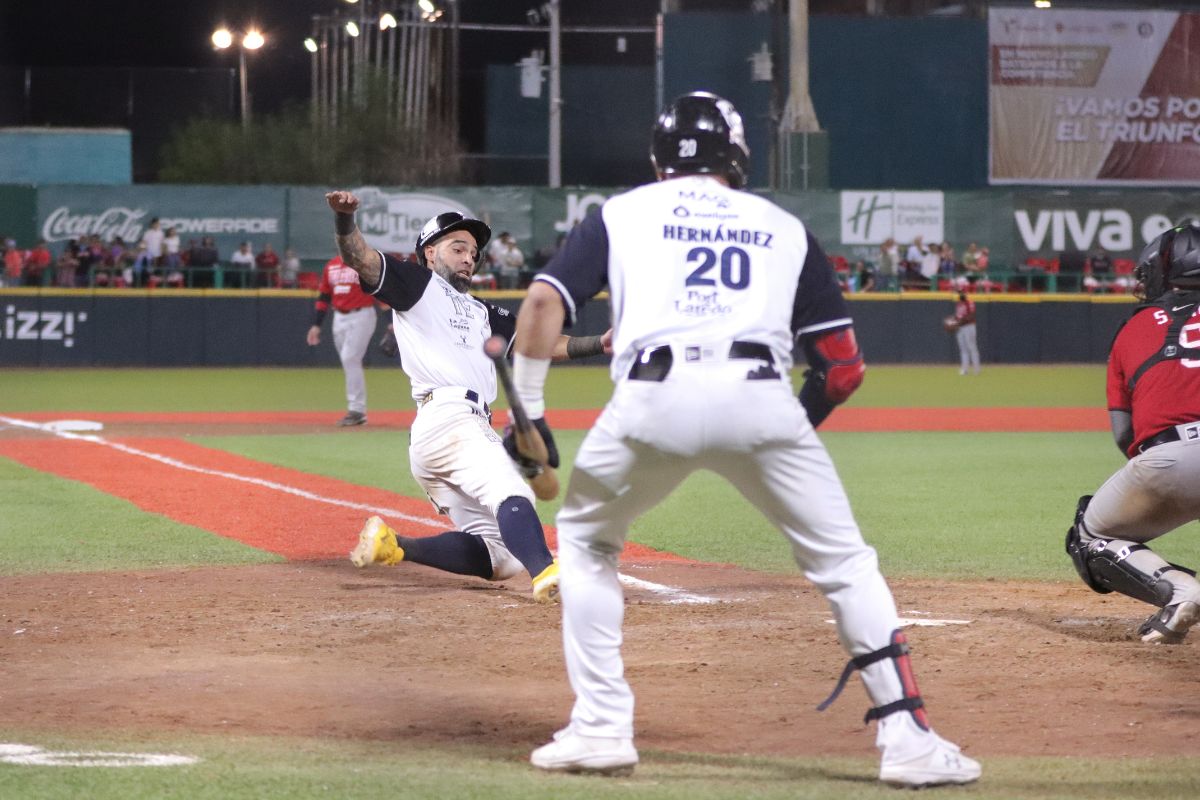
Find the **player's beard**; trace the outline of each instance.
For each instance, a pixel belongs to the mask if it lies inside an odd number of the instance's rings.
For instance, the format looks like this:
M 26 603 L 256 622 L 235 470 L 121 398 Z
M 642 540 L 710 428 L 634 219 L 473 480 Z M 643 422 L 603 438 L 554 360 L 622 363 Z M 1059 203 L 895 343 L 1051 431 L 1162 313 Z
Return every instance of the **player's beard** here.
M 459 292 L 465 294 L 470 289 L 471 283 L 470 275 L 465 277 L 455 271 L 445 263 L 439 259 L 434 261 L 434 271 Z

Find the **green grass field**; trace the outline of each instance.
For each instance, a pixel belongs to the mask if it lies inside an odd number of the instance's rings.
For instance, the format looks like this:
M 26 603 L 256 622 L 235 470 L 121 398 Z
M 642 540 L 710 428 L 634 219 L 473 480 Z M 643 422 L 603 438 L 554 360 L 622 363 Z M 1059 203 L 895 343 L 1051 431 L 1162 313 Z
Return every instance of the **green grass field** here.
M 511 798 L 862 798 L 890 796 L 893 791 L 874 782 L 874 759 L 766 759 L 750 755 L 721 757 L 648 752 L 634 778 L 614 781 L 537 774 L 524 763 L 525 750 L 500 752 L 463 749 L 396 752 L 390 744 L 358 741 L 249 739 L 226 736 L 120 738 L 97 730 L 94 737 L 60 738 L 5 727 L 0 686 L 0 740 L 60 749 L 185 752 L 205 759 L 194 767 L 68 769 L 0 764 L 0 798 L 306 798 L 310 797 Z M 824 435 L 867 538 L 877 547 L 889 576 L 1076 581 L 1061 544 L 1079 494 L 1090 493 L 1123 462 L 1107 433 L 831 433 Z M 267 562 L 277 557 L 152 515 L 88 487 L 0 460 L 0 574 Z M 335 419 L 341 408 L 341 375 L 337 370 L 8 370 L 0 384 L 0 415 L 26 412 L 322 410 Z M 990 367 L 978 378 L 959 378 L 952 367 L 874 367 L 853 403 L 863 407 L 1101 406 L 1103 399 L 1103 367 Z M 631 540 L 690 557 L 772 571 L 795 569 L 782 539 L 757 513 L 715 476 L 701 472 L 635 525 Z M 1136 760 L 988 758 L 982 783 L 956 792 L 980 798 L 1192 798 L 1200 789 L 1200 759 Z M 200 436 L 194 441 L 255 459 L 420 497 L 407 469 L 406 432 L 382 429 L 344 437 L 332 426 L 317 434 Z M 611 386 L 601 369 L 567 368 L 551 373 L 550 406 L 585 408 L 601 406 Z M 410 408 L 407 383 L 397 371 L 371 370 L 369 387 L 372 410 Z M 1154 545 L 1169 559 L 1200 565 L 1200 539 L 1194 524 Z M 582 432 L 560 431 L 557 435 L 568 468 Z M 557 507 L 551 502 L 539 508 L 548 523 Z

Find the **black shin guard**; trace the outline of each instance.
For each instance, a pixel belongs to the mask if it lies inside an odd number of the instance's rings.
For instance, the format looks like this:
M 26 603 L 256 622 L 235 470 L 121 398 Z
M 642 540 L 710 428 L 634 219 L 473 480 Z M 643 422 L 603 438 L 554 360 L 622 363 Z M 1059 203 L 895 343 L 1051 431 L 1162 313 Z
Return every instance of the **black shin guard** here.
M 449 531 L 430 537 L 410 538 L 398 536 L 398 543 L 404 551 L 404 560 L 428 566 L 458 575 L 468 575 L 489 579 L 494 575 L 490 554 L 482 538 L 462 531 Z
M 817 707 L 818 712 L 827 709 L 841 693 L 854 670 L 861 670 L 881 660 L 892 658 L 903 692 L 903 697 L 895 701 L 869 709 L 864 718 L 864 723 L 881 719 L 897 712 L 909 711 L 917 725 L 928 731 L 930 727 L 922 698 L 914 677 L 909 656 L 910 650 L 905 634 L 899 628 L 892 633 L 891 644 L 872 652 L 851 658 L 844 669 L 835 688 L 829 697 Z
M 501 537 L 506 547 L 523 565 L 531 577 L 537 577 L 553 562 L 553 558 L 546 544 L 544 531 L 530 500 L 517 496 L 512 496 L 500 503 L 496 513 L 497 522 Z
M 1172 583 L 1161 576 L 1168 572 L 1174 570 L 1192 573 L 1187 569 L 1165 561 L 1144 544 L 1124 540 L 1093 538 L 1084 522 L 1084 514 L 1092 496 L 1083 496 L 1079 501 L 1074 523 L 1068 531 L 1066 539 L 1066 550 L 1083 582 L 1099 594 L 1117 592 L 1161 608 L 1170 603 L 1174 590 Z M 1147 555 L 1129 558 L 1144 551 Z M 1141 562 L 1139 567 L 1133 562 Z

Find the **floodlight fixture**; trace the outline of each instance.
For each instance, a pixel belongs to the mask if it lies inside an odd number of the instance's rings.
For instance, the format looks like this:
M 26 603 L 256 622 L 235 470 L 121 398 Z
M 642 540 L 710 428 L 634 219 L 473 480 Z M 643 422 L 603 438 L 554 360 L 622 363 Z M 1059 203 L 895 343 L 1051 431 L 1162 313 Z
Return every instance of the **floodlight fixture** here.
M 233 41 L 233 35 L 227 28 L 220 28 L 212 33 L 211 40 L 215 48 L 220 49 L 226 49 L 232 45 Z

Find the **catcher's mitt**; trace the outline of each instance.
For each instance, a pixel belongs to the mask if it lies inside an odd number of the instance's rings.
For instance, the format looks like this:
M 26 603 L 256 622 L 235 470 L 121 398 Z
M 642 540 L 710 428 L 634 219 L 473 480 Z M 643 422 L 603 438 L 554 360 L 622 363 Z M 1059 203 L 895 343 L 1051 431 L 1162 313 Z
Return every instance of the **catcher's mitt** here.
M 390 329 L 383 334 L 378 343 L 378 349 L 384 356 L 390 359 L 395 358 L 398 352 L 398 348 L 395 337 Z
M 942 326 L 945 331 L 949 333 L 955 332 L 959 326 L 957 319 L 953 316 L 948 316 L 942 319 Z

